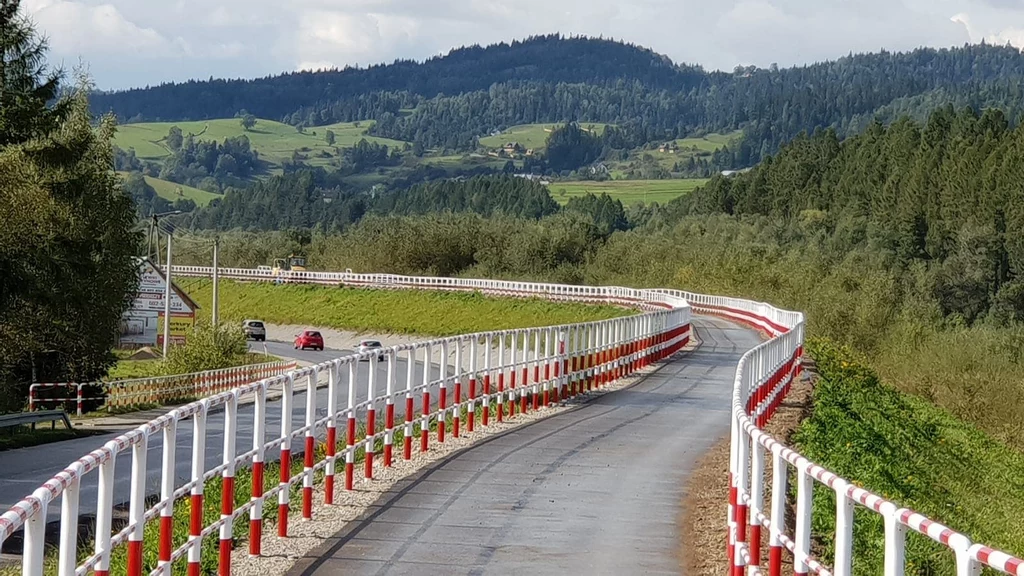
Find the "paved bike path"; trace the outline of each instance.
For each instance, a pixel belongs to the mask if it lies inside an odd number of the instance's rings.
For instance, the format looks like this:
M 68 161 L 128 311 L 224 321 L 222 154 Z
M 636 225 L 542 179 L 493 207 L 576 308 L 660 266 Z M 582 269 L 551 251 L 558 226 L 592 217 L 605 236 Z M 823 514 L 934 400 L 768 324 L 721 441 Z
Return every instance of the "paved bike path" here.
M 383 574 L 679 574 L 681 565 L 678 517 L 685 481 L 701 454 L 728 430 L 728 410 L 735 368 L 741 355 L 760 342 L 757 333 L 719 319 L 699 317 L 693 321 L 701 345 L 627 389 L 603 396 L 578 408 L 479 443 L 400 482 L 359 519 L 297 563 L 288 575 Z

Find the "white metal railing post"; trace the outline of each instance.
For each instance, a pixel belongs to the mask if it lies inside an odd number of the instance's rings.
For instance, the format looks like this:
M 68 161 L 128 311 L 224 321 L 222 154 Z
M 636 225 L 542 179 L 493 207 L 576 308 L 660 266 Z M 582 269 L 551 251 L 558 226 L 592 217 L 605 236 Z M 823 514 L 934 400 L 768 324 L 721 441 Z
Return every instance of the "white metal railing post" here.
M 163 431 L 162 440 L 161 486 L 160 496 L 162 504 L 160 512 L 159 539 L 159 554 L 158 558 L 160 573 L 166 576 L 171 574 L 171 556 L 173 548 L 173 513 L 175 482 L 175 451 L 177 446 L 176 437 L 178 417 L 175 412 Z
M 387 357 L 386 393 L 385 406 L 384 458 L 384 467 L 391 467 L 393 458 L 394 422 L 394 403 L 395 365 L 397 358 L 397 349 L 393 348 L 388 350 Z
M 854 503 L 848 494 L 849 483 L 842 479 L 837 479 L 834 484 L 834 490 L 836 494 L 836 533 L 833 575 L 838 576 L 852 576 L 852 555 L 854 511 Z
M 45 530 L 46 526 L 49 500 L 49 492 L 44 486 L 33 491 L 32 497 L 38 500 L 39 506 L 35 513 L 29 517 L 24 526 L 24 537 L 22 571 L 22 576 L 37 576 L 43 574 L 45 539 Z
M 71 481 L 65 488 L 62 494 L 59 555 L 58 562 L 58 576 L 73 576 L 76 570 L 77 558 L 80 493 L 83 465 L 79 462 L 75 462 L 69 467 L 71 471 Z M 31 557 L 26 554 L 26 558 Z
M 140 576 L 142 572 L 142 547 L 144 523 L 146 489 L 145 485 L 147 466 L 149 432 L 144 425 L 137 429 L 142 437 L 132 445 L 132 456 L 129 510 L 129 525 L 131 529 L 128 535 L 128 547 L 127 570 L 128 576 Z
M 375 454 L 376 430 L 376 381 L 378 357 L 376 353 L 372 353 L 368 359 L 369 366 L 368 370 L 366 412 L 366 422 L 364 452 L 364 479 L 372 479 Z
M 414 375 L 414 369 L 416 362 L 416 347 L 414 346 L 409 349 L 407 359 L 406 389 L 405 402 L 405 424 L 403 442 L 403 456 L 404 460 L 410 460 L 412 452 L 412 445 L 414 410 L 413 381 Z
M 354 470 L 355 448 L 356 424 L 355 401 L 355 393 L 357 382 L 358 360 L 350 360 L 348 367 L 347 406 L 346 444 L 345 467 L 345 489 L 350 492 L 354 487 Z
M 430 374 L 432 367 L 432 346 L 429 342 L 424 345 L 424 359 L 422 383 L 423 390 L 422 399 L 422 408 L 420 442 L 421 452 L 427 452 L 429 448 L 429 425 L 431 409 L 430 394 L 429 388 L 430 382 Z
M 953 534 L 949 540 L 949 546 L 955 551 L 956 567 L 956 572 L 957 576 L 980 576 L 982 572 L 981 564 L 977 561 L 972 553 L 972 549 L 978 547 L 978 545 L 972 545 L 969 539 L 965 536 L 958 534 Z
M 437 441 L 444 444 L 447 424 L 447 368 L 449 352 L 448 347 L 448 339 L 441 340 L 440 349 L 439 381 L 438 404 L 437 429 Z
M 505 405 L 505 376 L 506 372 L 505 355 L 505 343 L 507 335 L 505 332 L 498 332 L 498 347 L 497 366 L 498 370 L 497 379 L 496 412 L 496 416 L 498 423 L 503 421 Z
M 883 516 L 884 526 L 884 540 L 885 544 L 884 555 L 884 576 L 902 576 L 905 572 L 905 549 L 906 527 L 900 520 L 900 510 L 892 503 L 887 502 L 882 504 L 880 511 Z
M 744 501 L 749 496 L 748 483 L 750 476 L 750 436 L 739 427 L 739 434 L 737 460 L 737 472 L 736 476 L 737 488 L 736 523 L 737 535 L 734 553 L 734 574 L 740 576 L 745 573 L 745 562 L 743 553 L 745 549 L 747 540 L 748 505 Z
M 475 430 L 477 389 L 477 335 L 474 335 L 468 339 L 469 369 L 469 387 L 467 413 L 467 431 L 472 432 Z
M 810 554 L 810 536 L 813 489 L 813 479 L 809 471 L 809 464 L 805 462 L 798 468 L 797 480 L 798 486 L 796 518 L 795 548 L 794 553 L 794 574 L 807 574 L 809 570 L 808 562 Z
M 264 380 L 257 389 L 253 412 L 254 422 L 253 426 L 252 447 L 254 454 L 252 464 L 252 489 L 251 500 L 253 505 L 250 511 L 249 551 L 250 556 L 257 556 L 261 555 L 265 479 L 264 478 L 265 467 L 266 423 L 266 411 L 268 383 Z
M 325 490 L 325 504 L 334 504 L 337 448 L 338 391 L 340 375 L 340 361 L 336 360 L 328 366 L 328 416 L 326 438 Z
M 488 332 L 485 339 L 484 360 L 484 366 L 482 400 L 482 412 L 481 417 L 483 426 L 488 427 L 489 423 L 491 396 L 491 388 L 492 368 L 491 353 L 493 345 L 493 333 Z
M 521 382 L 519 387 L 520 409 L 520 413 L 527 413 L 529 404 L 529 339 L 531 332 L 530 330 L 523 330 L 522 358 Z
M 316 365 L 306 377 L 305 420 L 304 424 L 305 432 L 304 438 L 302 496 L 302 520 L 312 520 L 313 474 L 315 455 L 316 392 L 319 381 L 319 373 Z
M 532 332 L 534 337 L 533 358 L 533 379 L 531 388 L 532 396 L 532 409 L 536 410 L 540 408 L 540 368 L 542 351 L 541 333 L 541 329 L 534 329 Z
M 119 447 L 115 441 L 110 441 L 104 445 L 103 449 L 109 453 L 109 458 L 100 465 L 98 483 L 98 493 L 96 526 L 95 553 L 100 556 L 95 569 L 98 576 L 107 576 L 109 572 L 109 566 L 111 550 L 111 536 L 113 505 L 113 490 L 115 465 Z
M 543 359 L 544 369 L 542 390 L 543 396 L 543 405 L 545 408 L 549 406 L 551 398 L 551 389 L 553 386 L 551 380 L 552 347 L 553 341 L 553 328 L 550 327 L 544 330 L 543 347 Z
M 783 549 L 782 536 L 785 530 L 786 522 L 787 464 L 782 454 L 782 446 L 775 443 L 772 447 L 772 460 L 773 464 L 771 504 L 771 517 L 769 547 L 769 576 L 782 576 L 782 561 Z
M 193 437 L 192 448 L 190 504 L 189 512 L 190 518 L 188 560 L 188 572 L 190 576 L 200 574 L 201 560 L 201 541 L 202 541 L 204 485 L 206 441 L 206 429 L 209 401 L 204 399 L 200 401 L 200 405 L 193 418 Z
M 752 441 L 751 478 L 750 488 L 751 500 L 749 512 L 749 532 L 750 566 L 761 566 L 761 526 L 759 518 L 763 514 L 764 500 L 764 483 L 765 451 L 763 446 L 758 441 Z
M 453 401 L 451 410 L 453 414 L 452 435 L 457 439 L 460 435 L 461 413 L 462 389 L 462 379 L 463 375 L 462 370 L 462 351 L 464 343 L 463 337 L 459 336 L 454 340 L 455 348 L 454 373 L 453 372 L 454 384 L 454 390 Z
M 223 462 L 221 504 L 221 518 L 219 550 L 219 576 L 230 576 L 231 568 L 231 554 L 233 547 L 234 484 L 237 427 L 238 421 L 237 417 L 238 395 L 237 389 L 231 393 L 225 406 L 223 457 Z
M 294 371 L 289 371 L 282 383 L 282 394 L 280 404 L 281 415 L 280 434 L 280 473 L 279 477 L 277 533 L 280 538 L 287 537 L 290 503 L 291 452 L 292 440 L 292 422 L 294 379 Z

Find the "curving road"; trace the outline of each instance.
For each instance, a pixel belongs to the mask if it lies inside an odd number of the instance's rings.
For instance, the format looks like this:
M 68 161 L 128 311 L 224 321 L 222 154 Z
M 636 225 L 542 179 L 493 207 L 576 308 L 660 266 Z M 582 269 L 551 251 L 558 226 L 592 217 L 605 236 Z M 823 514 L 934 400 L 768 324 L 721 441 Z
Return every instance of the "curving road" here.
M 599 398 L 578 408 L 476 444 L 402 481 L 363 516 L 294 566 L 289 575 L 383 574 L 678 574 L 680 570 L 680 540 L 677 523 L 684 483 L 699 456 L 728 430 L 728 410 L 734 372 L 740 355 L 760 342 L 756 333 L 719 319 L 695 318 L 693 324 L 702 345 L 631 387 Z

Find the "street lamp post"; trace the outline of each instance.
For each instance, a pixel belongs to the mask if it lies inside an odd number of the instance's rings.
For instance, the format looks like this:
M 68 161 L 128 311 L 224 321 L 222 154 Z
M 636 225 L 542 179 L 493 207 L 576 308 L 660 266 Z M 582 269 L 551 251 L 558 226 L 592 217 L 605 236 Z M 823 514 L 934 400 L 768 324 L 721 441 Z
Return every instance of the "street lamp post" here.
M 169 348 L 171 316 L 171 304 L 172 282 L 171 274 L 172 258 L 172 235 L 173 229 L 166 231 L 167 235 L 167 252 L 166 259 L 164 319 L 163 342 L 162 354 L 166 360 Z M 158 219 L 163 216 L 181 214 L 180 210 L 153 215 L 153 227 L 159 230 L 158 225 Z

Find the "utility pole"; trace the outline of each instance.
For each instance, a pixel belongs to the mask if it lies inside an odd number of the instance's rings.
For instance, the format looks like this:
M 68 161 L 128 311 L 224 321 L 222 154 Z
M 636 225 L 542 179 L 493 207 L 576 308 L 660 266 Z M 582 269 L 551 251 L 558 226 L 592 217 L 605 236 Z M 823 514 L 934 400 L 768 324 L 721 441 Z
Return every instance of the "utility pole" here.
M 219 273 L 218 262 L 219 240 L 219 236 L 215 236 L 213 250 L 213 283 L 212 306 L 212 324 L 215 328 L 218 324 L 218 297 Z
M 166 273 L 165 278 L 166 282 L 165 291 L 165 300 L 163 346 L 163 357 L 166 359 L 168 355 L 170 334 L 171 312 L 171 303 L 172 283 L 171 266 L 172 262 L 171 258 L 172 254 L 171 250 L 172 244 L 172 235 L 170 231 L 167 232 L 167 244 Z

